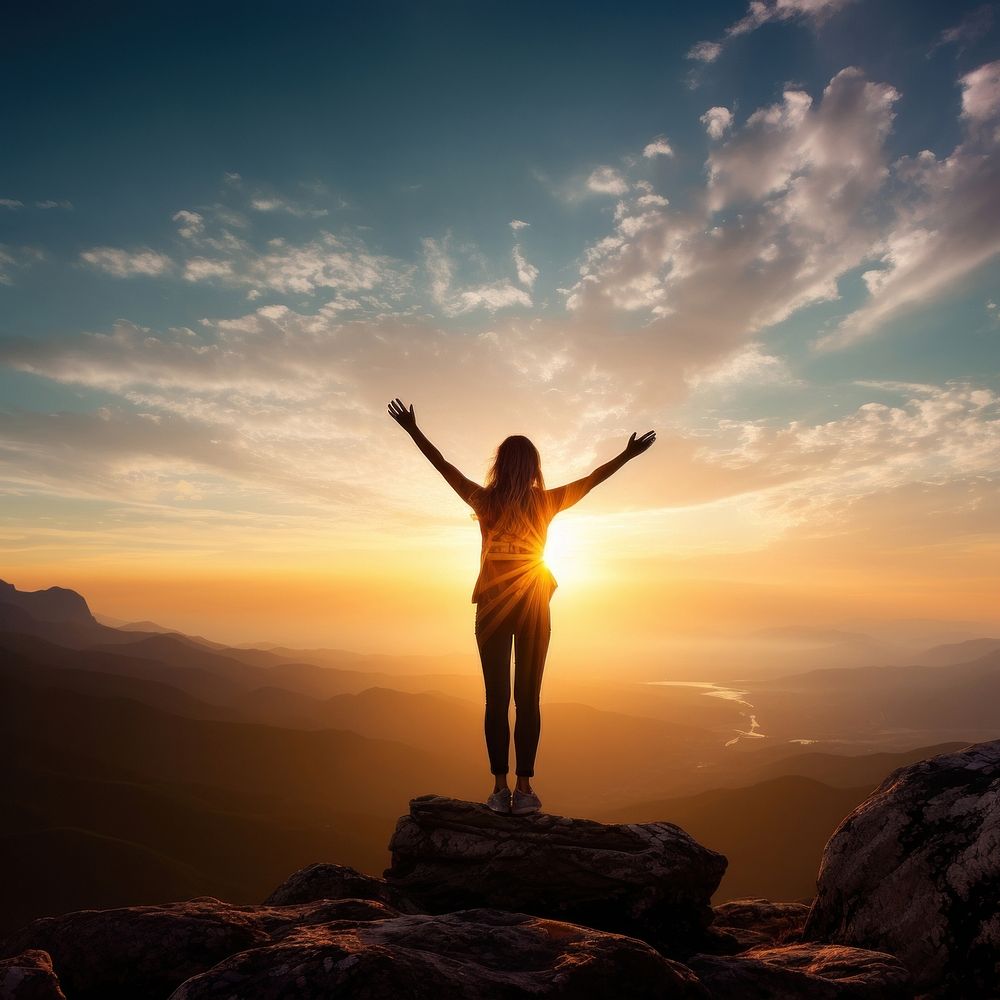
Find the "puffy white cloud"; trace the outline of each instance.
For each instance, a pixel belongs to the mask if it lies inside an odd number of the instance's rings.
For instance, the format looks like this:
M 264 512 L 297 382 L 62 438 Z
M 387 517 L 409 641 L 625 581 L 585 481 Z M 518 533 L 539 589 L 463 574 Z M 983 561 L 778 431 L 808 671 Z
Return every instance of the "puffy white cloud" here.
M 149 249 L 143 249 L 132 251 L 110 247 L 95 247 L 80 254 L 80 259 L 91 267 L 119 278 L 138 276 L 159 276 L 171 270 L 173 265 L 171 259 L 165 255 Z
M 673 149 L 665 137 L 660 136 L 652 141 L 644 147 L 643 154 L 644 158 L 653 158 L 660 156 L 673 157 L 674 153 Z
M 233 276 L 232 264 L 227 261 L 196 257 L 185 261 L 183 279 L 194 282 L 216 279 L 227 279 Z
M 515 219 L 510 222 L 509 225 L 512 230 L 516 232 L 530 226 L 530 223 L 520 220 Z
M 589 176 L 586 183 L 587 189 L 594 193 L 614 195 L 616 196 L 625 194 L 630 189 L 619 171 L 613 168 L 605 166 L 595 169 Z
M 733 117 L 729 109 L 721 106 L 716 106 L 709 109 L 701 116 L 700 121 L 705 125 L 708 135 L 713 139 L 720 139 L 732 125 Z
M 0 198 L 0 208 L 15 211 L 23 207 L 23 203 L 19 200 L 7 198 Z
M 977 122 L 993 119 L 1000 115 L 1000 60 L 984 65 L 964 75 L 960 81 L 962 88 L 962 116 Z
M 637 198 L 621 200 L 613 232 L 586 249 L 577 282 L 569 292 L 566 305 L 584 322 L 600 326 L 610 309 L 645 313 L 650 321 L 629 335 L 639 374 L 655 367 L 691 376 L 742 349 L 755 332 L 784 319 L 806 304 L 838 298 L 838 278 L 864 261 L 883 232 L 872 211 L 887 176 L 884 146 L 898 94 L 892 87 L 867 81 L 858 69 L 849 68 L 833 77 L 816 106 L 805 91 L 788 91 L 780 103 L 754 111 L 744 126 L 710 152 L 707 190 L 691 207 L 678 209 Z M 598 358 L 606 348 L 582 335 Z
M 204 232 L 205 224 L 204 217 L 199 213 L 186 210 L 180 210 L 172 217 L 172 221 L 179 223 L 178 227 L 178 231 L 181 236 L 187 239 L 194 239 L 199 236 Z

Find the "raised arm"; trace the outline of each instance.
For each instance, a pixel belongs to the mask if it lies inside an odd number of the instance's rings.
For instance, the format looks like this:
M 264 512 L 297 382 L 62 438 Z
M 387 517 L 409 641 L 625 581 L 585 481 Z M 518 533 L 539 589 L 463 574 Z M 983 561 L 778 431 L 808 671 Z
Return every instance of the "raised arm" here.
M 611 460 L 595 469 L 590 475 L 560 487 L 547 491 L 556 513 L 569 507 L 578 502 L 595 486 L 604 481 L 620 469 L 630 460 L 647 450 L 655 442 L 655 432 L 650 430 L 637 439 L 635 431 L 630 437 L 625 449 Z
M 408 408 L 397 398 L 388 403 L 388 412 L 411 437 L 419 449 L 461 498 L 472 506 L 472 496 L 481 490 L 480 486 L 468 479 L 455 467 L 446 461 L 441 453 L 427 438 L 417 426 L 413 405 Z

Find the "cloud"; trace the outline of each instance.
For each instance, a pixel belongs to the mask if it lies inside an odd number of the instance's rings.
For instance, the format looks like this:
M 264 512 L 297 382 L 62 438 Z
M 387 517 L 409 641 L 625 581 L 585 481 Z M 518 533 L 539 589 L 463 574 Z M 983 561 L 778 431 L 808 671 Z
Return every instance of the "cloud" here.
M 508 224 L 512 230 L 516 232 L 530 226 L 530 223 L 520 220 L 513 220 Z
M 586 188 L 592 192 L 600 194 L 623 195 L 629 190 L 628 185 L 620 173 L 613 168 L 605 166 L 596 169 L 587 177 Z
M 720 139 L 731 127 L 733 120 L 732 113 L 725 107 L 717 106 L 711 108 L 703 114 L 699 120 L 705 125 L 707 134 L 713 139 Z
M 395 296 L 406 283 L 405 271 L 389 258 L 370 252 L 360 240 L 323 231 L 317 238 L 299 245 L 276 237 L 259 249 L 225 231 L 225 239 L 202 237 L 202 229 L 185 216 L 197 213 L 178 213 L 191 241 L 200 247 L 216 248 L 216 256 L 200 254 L 185 261 L 184 277 L 191 282 L 204 281 L 271 289 L 279 293 L 311 295 L 328 289 L 340 293 L 368 292 L 380 287 Z
M 158 276 L 166 273 L 172 269 L 172 260 L 165 255 L 149 249 L 144 249 L 133 251 L 109 247 L 96 247 L 80 253 L 80 259 L 92 267 L 118 278 L 137 276 Z
M 697 479 L 720 497 L 742 494 L 752 499 L 759 518 L 794 540 L 868 533 L 876 546 L 885 547 L 890 534 L 910 525 L 911 515 L 923 519 L 909 540 L 925 549 L 929 536 L 949 537 L 972 529 L 977 518 L 981 531 L 995 535 L 1000 461 L 995 441 L 1000 429 L 1000 396 L 965 379 L 941 385 L 859 382 L 855 384 L 903 397 L 897 405 L 869 401 L 842 417 L 814 424 L 801 419 L 775 425 L 767 420 L 719 420 L 705 443 L 686 457 Z
M 186 210 L 180 210 L 172 217 L 172 221 L 179 223 L 178 228 L 179 234 L 186 239 L 193 239 L 201 235 L 204 231 L 205 226 L 204 217 L 199 213 Z
M 741 350 L 729 356 L 716 366 L 691 374 L 687 382 L 695 389 L 712 387 L 767 385 L 803 385 L 801 381 L 793 376 L 786 361 L 778 356 L 764 353 L 761 343 L 751 341 Z
M 646 145 L 643 151 L 644 158 L 654 158 L 658 156 L 674 157 L 674 152 L 670 144 L 665 137 L 660 136 Z
M 193 282 L 206 281 L 216 279 L 232 279 L 234 275 L 232 264 L 227 261 L 206 259 L 195 257 L 185 262 L 183 276 L 185 280 Z
M 279 196 L 258 196 L 251 199 L 250 206 L 254 211 L 265 213 L 274 212 L 284 212 L 299 217 L 321 218 L 329 214 L 327 209 L 319 209 L 301 204 Z
M 0 207 L 8 210 L 15 211 L 23 207 L 23 203 L 19 200 L 6 198 L 2 198 L 0 201 Z
M 744 16 L 727 27 L 722 41 L 702 41 L 695 44 L 687 53 L 687 58 L 704 63 L 714 62 L 720 56 L 723 46 L 729 39 L 747 34 L 770 22 L 803 21 L 816 28 L 856 0 L 751 0 Z
M 515 306 L 530 307 L 533 302 L 527 292 L 508 281 L 502 280 L 479 284 L 470 284 L 456 289 L 454 283 L 455 264 L 448 251 L 448 242 L 427 238 L 422 241 L 425 267 L 429 278 L 432 298 L 446 316 L 455 316 L 481 309 L 492 312 Z M 522 259 L 518 264 L 519 248 L 515 247 L 514 259 L 518 272 L 518 279 L 530 287 L 538 271 Z M 522 263 L 526 267 L 522 274 Z M 529 275 L 532 280 L 524 281 Z
M 959 23 L 942 31 L 938 39 L 927 54 L 928 58 L 944 45 L 957 44 L 960 53 L 964 51 L 965 47 L 976 42 L 991 30 L 993 22 L 993 10 L 991 4 L 985 4 L 965 14 Z
M 715 61 L 721 55 L 722 47 L 720 43 L 708 41 L 701 41 L 692 46 L 687 53 L 686 58 L 705 63 L 710 63 Z
M 756 332 L 781 321 L 808 304 L 838 299 L 838 278 L 863 262 L 883 232 L 875 209 L 888 173 L 884 146 L 899 93 L 889 85 L 869 82 L 859 70 L 849 67 L 832 78 L 818 103 L 801 90 L 788 90 L 779 103 L 756 110 L 742 127 L 709 152 L 706 191 L 687 208 L 678 209 L 643 200 L 649 195 L 622 199 L 615 215 L 615 230 L 585 250 L 577 282 L 568 291 L 567 306 L 586 325 L 605 326 L 615 310 L 644 314 L 648 321 L 628 334 L 637 378 L 648 381 L 656 370 L 670 372 L 673 385 L 743 349 Z M 601 358 L 608 349 L 583 334 L 588 349 Z
M 41 200 L 34 203 L 36 208 L 44 210 L 60 209 L 67 210 L 72 210 L 75 206 L 68 200 Z
M 895 217 L 882 238 L 875 242 L 869 258 L 874 266 L 862 275 L 869 293 L 868 300 L 813 345 L 819 350 L 841 348 L 871 334 L 908 309 L 946 294 L 1000 252 L 1000 230 L 993 221 L 1000 215 L 1000 130 L 994 127 L 999 110 L 997 76 L 1000 63 L 990 63 L 961 77 L 966 133 L 959 145 L 942 160 L 926 149 L 914 157 L 902 157 L 892 167 L 896 190 L 892 205 Z
M 519 283 L 531 289 L 539 274 L 539 270 L 525 259 L 519 245 L 515 245 L 512 254 Z
M 11 285 L 15 282 L 13 272 L 28 268 L 44 259 L 44 253 L 39 249 L 25 246 L 15 247 L 8 245 L 0 244 L 0 285 Z
M 960 81 L 962 89 L 962 116 L 978 123 L 994 119 L 1000 114 L 1000 60 L 984 65 L 964 75 Z

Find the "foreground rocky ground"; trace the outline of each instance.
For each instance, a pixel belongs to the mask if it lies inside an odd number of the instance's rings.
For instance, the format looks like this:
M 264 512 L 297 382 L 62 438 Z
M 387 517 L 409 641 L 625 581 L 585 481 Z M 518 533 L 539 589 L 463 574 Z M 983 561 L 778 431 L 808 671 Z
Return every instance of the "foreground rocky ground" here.
M 748 898 L 712 908 L 708 903 L 726 869 L 726 860 L 669 823 L 610 825 L 544 814 L 530 817 L 497 816 L 481 805 L 431 795 L 414 799 L 391 840 L 392 864 L 381 880 L 335 864 L 315 864 L 290 876 L 262 905 L 233 905 L 207 896 L 171 904 L 76 912 L 34 921 L 0 942 L 0 1000 L 113 999 L 213 1000 L 342 997 L 484 998 L 551 997 L 885 1000 L 916 997 L 985 999 L 1000 996 L 1000 740 L 901 768 L 843 822 L 826 848 L 813 906 Z

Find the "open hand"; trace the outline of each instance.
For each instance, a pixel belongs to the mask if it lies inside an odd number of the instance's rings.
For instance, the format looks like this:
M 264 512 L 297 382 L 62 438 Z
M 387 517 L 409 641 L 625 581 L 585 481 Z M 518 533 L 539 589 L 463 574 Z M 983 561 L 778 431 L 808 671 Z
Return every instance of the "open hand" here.
M 636 432 L 632 433 L 625 449 L 626 458 L 633 458 L 647 450 L 655 442 L 655 431 L 649 430 L 637 439 Z
M 416 420 L 412 402 L 407 410 L 399 398 L 391 400 L 388 404 L 388 412 L 408 433 L 416 429 Z

